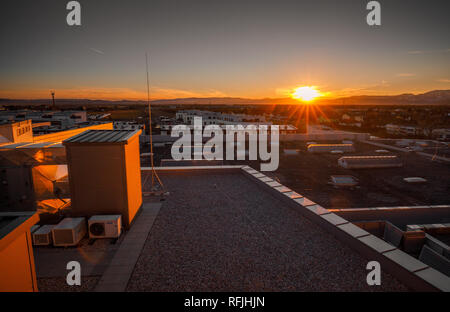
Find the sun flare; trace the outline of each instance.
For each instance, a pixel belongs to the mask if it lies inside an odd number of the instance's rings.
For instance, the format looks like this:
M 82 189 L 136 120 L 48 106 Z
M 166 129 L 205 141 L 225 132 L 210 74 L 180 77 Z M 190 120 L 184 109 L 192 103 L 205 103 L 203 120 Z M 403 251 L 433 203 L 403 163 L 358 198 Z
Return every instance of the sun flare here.
M 313 101 L 315 99 L 322 96 L 322 95 L 319 90 L 315 89 L 317 88 L 313 86 L 302 86 L 304 87 L 299 87 L 295 89 L 291 95 L 292 98 L 302 101 L 307 102 Z

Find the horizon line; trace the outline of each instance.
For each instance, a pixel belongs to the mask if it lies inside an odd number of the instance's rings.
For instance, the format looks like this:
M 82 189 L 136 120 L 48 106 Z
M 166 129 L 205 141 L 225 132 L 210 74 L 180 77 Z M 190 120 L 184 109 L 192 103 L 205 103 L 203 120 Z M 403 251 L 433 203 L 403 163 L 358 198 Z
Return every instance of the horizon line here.
M 167 98 L 161 98 L 151 99 L 150 102 L 165 101 L 183 100 L 190 99 L 197 99 L 201 100 L 216 99 L 233 99 L 251 101 L 266 101 L 287 100 L 300 103 L 302 102 L 290 97 L 282 97 L 278 98 L 274 97 L 254 98 L 250 98 L 237 96 L 223 96 L 221 97 L 189 97 Z M 325 96 L 314 101 L 315 102 L 328 101 L 339 100 L 348 98 L 365 97 L 395 97 L 405 95 L 415 95 L 413 96 L 423 95 L 428 93 L 441 91 L 446 91 L 450 92 L 450 89 L 434 89 L 429 91 L 413 93 L 414 92 L 405 92 L 391 95 L 387 94 L 367 95 L 369 94 L 352 95 L 336 97 L 327 97 Z M 67 98 L 63 97 L 61 98 L 57 98 L 57 100 L 85 100 L 92 101 L 125 102 L 146 102 L 146 99 L 128 99 L 124 98 L 120 99 L 102 98 Z M 0 101 L 30 101 L 51 100 L 51 97 L 33 98 L 4 98 L 0 97 Z

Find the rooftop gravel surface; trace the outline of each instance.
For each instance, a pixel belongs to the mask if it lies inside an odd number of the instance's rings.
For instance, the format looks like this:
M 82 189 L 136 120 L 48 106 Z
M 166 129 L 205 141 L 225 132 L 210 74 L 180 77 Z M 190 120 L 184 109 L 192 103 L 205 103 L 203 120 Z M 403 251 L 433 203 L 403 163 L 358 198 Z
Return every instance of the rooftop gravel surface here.
M 305 218 L 294 208 L 280 202 L 271 191 L 263 188 L 255 181 L 238 171 L 203 171 L 160 173 L 161 178 L 170 194 L 166 198 L 150 232 L 127 286 L 127 291 L 406 291 L 406 287 L 391 276 L 382 273 L 382 286 L 368 286 L 366 282 L 366 265 L 368 261 L 315 224 Z

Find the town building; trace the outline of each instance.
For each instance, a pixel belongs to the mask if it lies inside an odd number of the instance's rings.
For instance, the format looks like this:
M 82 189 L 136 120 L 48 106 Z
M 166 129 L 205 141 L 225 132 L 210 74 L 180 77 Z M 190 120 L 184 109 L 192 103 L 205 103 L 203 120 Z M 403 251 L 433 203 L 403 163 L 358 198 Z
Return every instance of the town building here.
M 203 126 L 208 125 L 231 125 L 240 124 L 244 125 L 251 124 L 255 125 L 264 124 L 269 125 L 273 123 L 268 122 L 264 116 L 256 115 L 234 114 L 226 114 L 219 112 L 206 111 L 198 110 L 182 110 L 176 112 L 176 119 L 180 121 L 184 124 L 193 124 L 195 117 L 202 117 Z
M 0 122 L 0 143 L 9 143 L 28 142 L 32 141 L 33 135 L 32 128 L 32 124 L 31 120 L 15 121 L 10 121 L 4 120 Z
M 79 123 L 87 122 L 87 111 L 74 111 L 70 110 L 64 111 L 46 111 L 24 110 L 18 110 L 16 111 L 0 111 L 0 120 L 15 121 L 21 121 L 31 119 L 33 123 L 49 122 L 53 126 L 58 126 L 63 129 L 69 127 L 73 126 Z

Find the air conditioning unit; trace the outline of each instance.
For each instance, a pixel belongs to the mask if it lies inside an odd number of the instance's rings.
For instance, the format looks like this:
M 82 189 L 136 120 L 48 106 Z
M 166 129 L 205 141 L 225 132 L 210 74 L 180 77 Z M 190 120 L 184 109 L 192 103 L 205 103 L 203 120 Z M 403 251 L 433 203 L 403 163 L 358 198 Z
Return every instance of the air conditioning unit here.
M 54 227 L 54 225 L 43 225 L 33 232 L 32 231 L 32 235 L 33 245 L 40 246 L 46 246 L 51 244 L 52 242 L 52 230 Z
M 96 215 L 91 217 L 88 221 L 88 225 L 89 235 L 90 238 L 118 238 L 121 233 L 121 215 Z
M 52 231 L 53 243 L 54 246 L 76 246 L 86 234 L 86 225 L 85 218 L 82 217 L 78 218 L 67 218 L 63 219 L 60 223 L 55 226 Z

